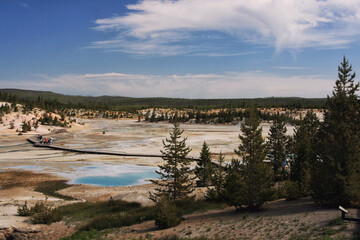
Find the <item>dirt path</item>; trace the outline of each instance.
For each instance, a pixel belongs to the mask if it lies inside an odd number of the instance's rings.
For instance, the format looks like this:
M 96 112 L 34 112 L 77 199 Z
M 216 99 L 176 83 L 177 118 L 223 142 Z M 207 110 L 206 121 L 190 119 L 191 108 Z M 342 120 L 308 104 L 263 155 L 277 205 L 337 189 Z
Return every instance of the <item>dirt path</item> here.
M 355 224 L 351 223 L 344 225 L 328 225 L 332 220 L 336 219 L 340 216 L 340 212 L 336 209 L 325 209 L 315 205 L 311 198 L 307 198 L 296 201 L 290 201 L 280 200 L 269 203 L 265 206 L 264 211 L 250 213 L 242 212 L 244 213 L 235 212 L 233 208 L 229 208 L 224 210 L 218 210 L 186 216 L 186 220 L 176 227 L 164 230 L 157 230 L 153 221 L 148 221 L 134 226 L 121 228 L 114 233 L 107 236 L 116 239 L 130 239 L 133 237 L 143 238 L 152 236 L 153 238 L 174 235 L 185 238 L 204 237 L 211 239 L 289 239 L 296 236 L 324 236 L 328 234 L 333 237 L 338 237 L 342 236 L 346 239 L 351 237 L 355 229 Z M 356 209 L 350 209 L 350 214 L 356 214 Z

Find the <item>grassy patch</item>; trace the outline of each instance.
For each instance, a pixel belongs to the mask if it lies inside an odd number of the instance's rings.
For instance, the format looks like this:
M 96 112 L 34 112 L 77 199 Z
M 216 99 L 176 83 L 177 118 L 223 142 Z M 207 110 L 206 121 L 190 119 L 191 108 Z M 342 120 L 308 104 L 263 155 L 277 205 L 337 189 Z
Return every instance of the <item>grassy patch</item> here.
M 85 224 L 97 218 L 103 217 L 107 217 L 111 218 L 117 216 L 127 216 L 134 211 L 138 211 L 139 209 L 143 209 L 139 203 L 131 203 L 119 200 L 115 201 L 110 202 L 112 203 L 106 202 L 87 202 L 77 203 L 60 207 L 59 206 L 59 211 L 70 221 L 77 221 L 84 222 Z
M 330 221 L 329 220 L 328 226 L 332 227 L 335 226 L 341 226 L 345 225 L 344 219 L 343 221 L 341 217 L 339 217 L 334 219 Z
M 110 233 L 110 230 L 98 232 L 100 231 L 90 230 L 92 231 L 81 231 L 77 232 L 71 236 L 69 237 L 62 238 L 61 240 L 92 240 L 107 239 L 106 235 Z M 173 235 L 168 235 L 163 237 L 157 238 L 153 238 L 150 234 L 149 236 L 145 236 L 145 238 L 141 237 L 137 238 L 135 237 L 130 239 L 133 240 L 142 240 L 146 239 L 159 240 L 208 240 L 208 238 L 204 237 L 186 238 L 182 238 L 175 234 Z
M 292 240 L 306 240 L 310 239 L 311 235 L 312 234 L 292 234 L 289 239 Z
M 59 207 L 58 211 L 63 215 L 65 220 L 69 222 L 81 222 L 82 224 L 79 232 L 66 239 L 91 239 L 94 229 L 97 232 L 106 229 L 118 228 L 124 226 L 128 226 L 148 220 L 153 220 L 155 217 L 155 207 L 141 207 L 139 203 L 131 203 L 119 200 L 108 202 L 91 202 L 77 203 Z M 183 214 L 188 214 L 193 212 L 210 210 L 211 209 L 222 208 L 226 205 L 217 203 L 202 201 L 185 201 L 176 201 L 177 206 Z M 90 234 L 88 238 L 88 234 Z
M 169 235 L 162 237 L 153 239 L 156 240 L 208 240 L 208 238 L 204 237 L 187 238 L 181 238 L 175 234 L 173 235 Z
M 60 198 L 66 200 L 73 200 L 73 198 L 59 194 L 57 191 L 69 187 L 65 180 L 59 180 L 52 176 L 48 174 L 42 173 L 35 173 L 28 171 L 6 171 L 0 173 L 0 189 L 8 189 L 18 187 L 34 187 L 36 192 L 40 192 L 46 195 L 55 197 Z
M 55 197 L 66 200 L 73 200 L 73 198 L 69 196 L 65 196 L 56 192 L 60 190 L 63 189 L 64 189 L 70 186 L 71 185 L 67 184 L 65 180 L 56 180 L 54 181 L 47 181 L 39 183 L 34 190 L 38 192 L 40 192 L 46 195 Z
M 175 203 L 178 208 L 181 209 L 181 210 L 183 214 L 188 214 L 196 212 L 205 212 L 214 209 L 221 209 L 227 206 L 223 203 L 200 200 L 199 201 L 187 200 L 182 200 L 180 201 L 176 201 Z
M 155 215 L 154 207 L 148 207 L 146 208 L 140 208 L 130 209 L 125 212 L 114 213 L 114 214 L 98 216 L 94 218 L 87 224 L 80 229 L 87 231 L 93 229 L 100 230 L 112 228 L 116 228 L 124 226 L 130 226 L 145 221 L 154 219 Z
M 101 232 L 94 230 L 90 230 L 92 231 L 79 231 L 72 235 L 68 237 L 62 238 L 62 240 L 93 240 L 106 239 L 103 237 L 109 232 Z

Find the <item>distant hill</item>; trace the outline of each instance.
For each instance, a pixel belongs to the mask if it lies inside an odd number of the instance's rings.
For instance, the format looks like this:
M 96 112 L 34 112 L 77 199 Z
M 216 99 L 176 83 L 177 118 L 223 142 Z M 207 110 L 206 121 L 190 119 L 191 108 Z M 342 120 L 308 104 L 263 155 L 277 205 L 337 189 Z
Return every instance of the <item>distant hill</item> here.
M 252 105 L 259 107 L 272 107 L 295 108 L 324 108 L 325 106 L 326 98 L 311 98 L 289 97 L 278 97 L 258 98 L 250 99 L 246 98 L 232 99 L 196 99 L 174 98 L 164 98 L 160 97 L 150 98 L 138 98 L 115 96 L 102 96 L 96 97 L 67 95 L 55 93 L 48 91 L 40 91 L 16 89 L 0 89 L 0 100 L 15 100 L 24 103 L 30 103 L 35 105 L 42 104 L 50 104 L 67 107 L 81 108 L 119 110 L 135 110 L 155 107 L 158 108 L 180 108 L 203 109 L 219 108 L 240 107 L 246 107 Z

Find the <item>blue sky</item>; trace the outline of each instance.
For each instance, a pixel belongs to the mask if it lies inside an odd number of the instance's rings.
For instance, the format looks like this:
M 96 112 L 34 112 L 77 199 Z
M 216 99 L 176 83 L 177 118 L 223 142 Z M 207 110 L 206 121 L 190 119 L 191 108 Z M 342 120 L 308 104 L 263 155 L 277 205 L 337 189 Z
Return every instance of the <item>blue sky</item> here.
M 337 76 L 337 67 L 345 54 L 356 70 L 360 70 L 360 0 L 252 0 L 173 0 L 78 0 L 74 1 L 62 0 L 0 0 L 0 88 L 15 88 L 45 90 L 68 94 L 85 95 L 115 95 L 139 97 L 149 97 L 153 96 L 197 98 L 239 98 L 279 96 L 326 97 L 331 91 Z

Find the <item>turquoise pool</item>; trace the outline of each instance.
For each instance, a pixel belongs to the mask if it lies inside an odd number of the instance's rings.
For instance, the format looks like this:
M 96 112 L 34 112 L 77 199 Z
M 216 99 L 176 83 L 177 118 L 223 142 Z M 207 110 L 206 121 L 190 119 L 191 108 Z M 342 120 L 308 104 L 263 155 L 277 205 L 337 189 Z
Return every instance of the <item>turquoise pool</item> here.
M 73 180 L 72 183 L 81 184 L 87 184 L 99 186 L 124 186 L 137 185 L 146 183 L 145 179 L 154 179 L 158 178 L 158 174 L 156 174 L 154 170 L 150 171 L 147 171 L 139 173 L 124 173 L 117 176 L 91 176 L 81 177 Z
M 6 169 L 17 169 L 28 170 L 36 172 L 42 172 L 54 174 L 62 176 L 68 179 L 70 184 L 86 184 L 98 186 L 125 186 L 138 185 L 148 183 L 147 179 L 156 179 L 160 176 L 155 171 L 159 168 L 155 167 L 143 166 L 128 164 L 118 164 L 111 162 L 91 162 L 87 163 L 71 162 L 48 162 L 44 163 L 28 162 L 28 165 L 9 167 Z

